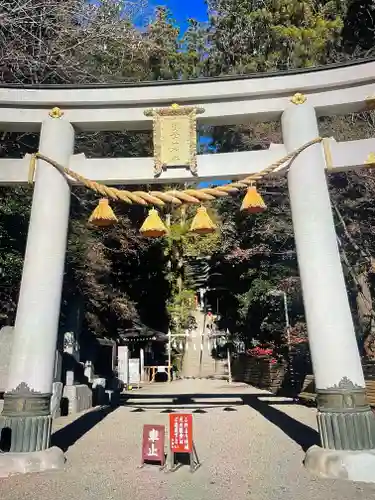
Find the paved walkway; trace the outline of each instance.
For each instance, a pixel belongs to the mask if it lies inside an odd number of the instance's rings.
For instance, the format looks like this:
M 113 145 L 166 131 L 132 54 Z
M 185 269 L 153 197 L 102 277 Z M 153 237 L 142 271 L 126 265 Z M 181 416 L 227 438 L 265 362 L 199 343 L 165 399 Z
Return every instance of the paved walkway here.
M 229 386 L 227 382 L 218 380 L 183 380 L 168 384 L 160 384 L 133 392 L 126 405 L 111 411 L 102 409 L 90 412 L 76 419 L 65 417 L 57 420 L 55 439 L 67 449 L 66 470 L 27 476 L 16 476 L 0 481 L 1 500 L 148 500 L 216 500 L 220 499 L 253 500 L 367 500 L 375 496 L 375 485 L 357 484 L 341 481 L 322 480 L 309 475 L 302 465 L 304 454 L 303 449 L 316 441 L 314 409 L 290 404 L 256 389 L 237 384 Z M 150 466 L 139 470 L 142 427 L 145 423 L 168 424 L 168 414 L 164 412 L 167 407 L 186 408 L 193 412 L 199 407 L 198 413 L 194 413 L 194 436 L 202 467 L 192 475 L 187 466 L 168 474 Z M 172 401 L 178 394 L 185 394 L 184 399 Z M 196 394 L 192 398 L 186 394 Z

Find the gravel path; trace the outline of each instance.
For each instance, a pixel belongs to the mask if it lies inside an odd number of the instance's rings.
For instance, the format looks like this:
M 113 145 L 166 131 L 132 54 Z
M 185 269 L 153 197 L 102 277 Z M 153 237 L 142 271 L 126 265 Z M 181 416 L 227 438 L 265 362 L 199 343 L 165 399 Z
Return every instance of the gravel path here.
M 317 498 L 331 500 L 367 500 L 375 495 L 375 485 L 358 484 L 341 481 L 322 480 L 309 475 L 302 465 L 304 454 L 301 446 L 307 446 L 315 440 L 315 409 L 290 404 L 280 398 L 276 398 L 256 389 L 238 384 L 230 386 L 225 382 L 217 380 L 183 380 L 168 384 L 159 384 L 133 392 L 127 404 L 112 411 L 92 411 L 76 419 L 65 417 L 57 420 L 55 437 L 67 450 L 67 463 L 64 471 L 14 477 L 0 480 L 1 500 L 104 500 L 145 500 L 149 499 L 188 500 L 246 499 L 267 500 L 313 500 Z M 198 405 L 201 413 L 194 413 L 194 439 L 203 466 L 192 475 L 186 466 L 173 473 L 163 473 L 156 467 L 148 466 L 139 470 L 142 426 L 146 423 L 167 424 L 169 415 L 163 411 L 166 407 L 181 408 L 186 407 L 193 412 Z M 172 398 L 179 394 L 199 394 L 198 403 L 186 397 L 180 407 Z

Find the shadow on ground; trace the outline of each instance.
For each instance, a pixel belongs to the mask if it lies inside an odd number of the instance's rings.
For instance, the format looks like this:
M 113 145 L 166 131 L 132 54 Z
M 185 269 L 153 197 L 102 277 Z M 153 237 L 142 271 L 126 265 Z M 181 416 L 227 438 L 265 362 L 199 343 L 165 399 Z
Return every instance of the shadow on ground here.
M 65 452 L 77 441 L 93 428 L 96 425 L 100 422 L 117 407 L 113 406 L 104 406 L 106 407 L 96 408 L 86 413 L 67 425 L 53 433 L 51 440 L 51 446 L 57 446 Z
M 304 424 L 276 408 L 268 401 L 262 401 L 258 396 L 250 395 L 250 394 L 243 397 L 244 403 L 257 411 L 271 423 L 275 425 L 294 441 L 306 452 L 308 448 L 314 445 L 320 446 L 320 438 L 318 432 L 307 425 Z M 276 404 L 295 404 L 297 403 L 286 401 L 287 402 L 277 401 Z
M 196 393 L 194 394 L 169 394 L 156 395 L 136 394 L 123 397 L 121 401 L 122 406 L 127 406 L 136 407 L 136 400 L 141 400 L 141 404 L 149 406 L 160 405 L 160 400 L 169 398 L 172 402 L 167 405 L 184 409 L 185 406 L 189 405 L 189 410 L 201 407 L 207 408 L 223 407 L 223 411 L 233 411 L 235 406 L 246 405 L 254 409 L 270 422 L 284 432 L 287 436 L 293 440 L 305 451 L 313 445 L 320 445 L 320 438 L 318 432 L 307 425 L 302 423 L 272 405 L 298 405 L 294 400 L 284 400 L 279 396 L 268 394 L 200 394 Z M 228 398 L 226 401 L 210 401 L 210 399 L 220 399 Z M 233 401 L 233 399 L 240 399 L 241 401 Z M 267 401 L 263 400 L 267 397 Z
M 321 444 L 318 432 L 288 415 L 272 405 L 296 405 L 295 401 L 285 400 L 271 394 L 206 394 L 194 393 L 192 394 L 134 394 L 122 396 L 118 404 L 95 409 L 83 415 L 71 423 L 56 431 L 52 437 L 52 445 L 56 446 L 65 451 L 119 406 L 133 408 L 132 412 L 140 412 L 147 411 L 143 406 L 154 407 L 159 406 L 163 413 L 168 413 L 186 409 L 194 413 L 207 414 L 207 409 L 223 407 L 223 411 L 236 411 L 235 407 L 245 405 L 253 409 L 282 431 L 305 451 L 311 446 Z M 225 401 L 210 401 L 218 398 L 225 399 Z M 162 400 L 170 400 L 163 405 Z

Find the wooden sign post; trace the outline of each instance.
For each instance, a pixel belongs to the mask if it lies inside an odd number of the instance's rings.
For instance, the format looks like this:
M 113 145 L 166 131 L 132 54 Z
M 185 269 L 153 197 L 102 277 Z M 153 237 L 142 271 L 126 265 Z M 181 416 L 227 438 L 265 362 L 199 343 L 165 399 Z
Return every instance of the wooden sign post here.
M 161 425 L 144 425 L 143 430 L 142 451 L 142 455 L 141 468 L 147 463 L 159 463 L 162 468 L 165 466 L 165 454 L 164 450 L 165 440 L 165 426 Z
M 190 469 L 193 473 L 200 465 L 200 463 L 196 451 L 193 439 L 193 419 L 192 414 L 169 414 L 170 426 L 169 432 L 170 440 L 170 470 L 173 471 L 178 468 L 178 464 L 176 464 L 176 454 L 188 454 L 190 461 Z

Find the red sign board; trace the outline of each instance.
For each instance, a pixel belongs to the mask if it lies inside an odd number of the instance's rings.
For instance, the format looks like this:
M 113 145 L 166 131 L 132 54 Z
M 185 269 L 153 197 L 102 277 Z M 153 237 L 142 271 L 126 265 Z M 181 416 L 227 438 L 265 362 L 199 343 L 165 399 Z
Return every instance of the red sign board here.
M 143 430 L 142 455 L 142 464 L 146 462 L 159 462 L 164 466 L 165 456 L 164 450 L 165 438 L 165 426 L 161 425 L 144 425 Z
M 170 448 L 173 453 L 192 453 L 193 449 L 193 419 L 192 414 L 170 414 Z

